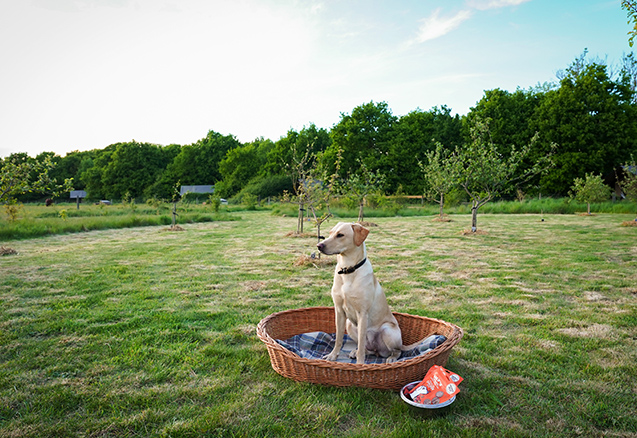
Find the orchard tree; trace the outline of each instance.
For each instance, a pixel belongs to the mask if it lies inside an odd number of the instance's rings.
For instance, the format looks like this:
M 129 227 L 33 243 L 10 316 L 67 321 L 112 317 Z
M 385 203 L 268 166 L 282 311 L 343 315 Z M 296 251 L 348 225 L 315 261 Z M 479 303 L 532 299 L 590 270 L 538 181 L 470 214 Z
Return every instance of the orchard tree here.
M 4 204 L 13 201 L 15 197 L 25 193 L 35 192 L 56 195 L 72 190 L 72 179 L 66 179 L 61 185 L 51 178 L 49 172 L 54 166 L 50 156 L 46 156 L 40 161 L 31 159 L 24 154 L 15 154 L 4 159 L 0 159 L 0 203 Z
M 551 164 L 551 155 L 549 154 L 535 164 L 521 175 L 517 173 L 518 168 L 528 154 L 537 138 L 537 134 L 529 144 L 519 149 L 511 145 L 509 156 L 505 157 L 499 152 L 490 138 L 488 122 L 480 119 L 474 119 L 471 128 L 471 143 L 461 148 L 457 148 L 449 159 L 449 166 L 451 170 L 452 180 L 460 186 L 465 191 L 472 201 L 472 221 L 471 232 L 477 232 L 477 215 L 479 209 L 494 198 L 510 189 L 513 183 L 527 180 L 533 175 L 547 171 Z
M 378 170 L 374 171 L 370 170 L 361 160 L 359 164 L 359 171 L 350 175 L 340 182 L 340 187 L 341 193 L 355 200 L 359 207 L 358 218 L 357 220 L 360 224 L 364 218 L 364 205 L 367 198 L 370 194 L 381 192 L 384 184 L 385 178 Z
M 424 188 L 424 196 L 429 199 L 439 201 L 439 218 L 442 220 L 444 216 L 443 212 L 445 195 L 454 187 L 456 183 L 453 178 L 453 171 L 450 165 L 449 158 L 451 154 L 439 141 L 434 151 L 430 151 L 426 154 L 427 164 L 419 163 L 423 174 L 425 183 Z
M 570 197 L 580 202 L 585 202 L 587 205 L 587 214 L 591 215 L 590 203 L 593 203 L 608 200 L 611 194 L 611 188 L 604 183 L 601 175 L 594 175 L 593 173 L 589 173 L 583 178 L 576 178 L 569 193 Z
M 631 162 L 626 162 L 621 166 L 623 175 L 623 178 L 618 180 L 623 193 L 628 200 L 635 202 L 637 202 L 637 163 L 634 158 L 631 157 Z

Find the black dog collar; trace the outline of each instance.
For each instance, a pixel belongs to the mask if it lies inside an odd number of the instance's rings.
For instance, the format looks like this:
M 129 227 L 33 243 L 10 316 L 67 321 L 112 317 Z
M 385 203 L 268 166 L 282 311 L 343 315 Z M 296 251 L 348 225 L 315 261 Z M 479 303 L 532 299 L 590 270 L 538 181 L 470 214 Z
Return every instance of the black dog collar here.
M 352 267 L 344 267 L 336 273 L 341 274 L 349 274 L 354 272 L 359 268 L 366 262 L 366 258 L 364 258 L 364 259 L 354 266 Z

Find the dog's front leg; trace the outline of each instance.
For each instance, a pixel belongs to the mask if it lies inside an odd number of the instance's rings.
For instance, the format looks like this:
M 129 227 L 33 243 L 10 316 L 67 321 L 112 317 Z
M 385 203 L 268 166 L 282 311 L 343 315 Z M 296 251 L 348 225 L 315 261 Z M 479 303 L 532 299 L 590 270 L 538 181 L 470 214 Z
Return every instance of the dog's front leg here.
M 333 350 L 329 354 L 324 356 L 323 359 L 331 361 L 335 361 L 342 347 L 345 330 L 346 318 L 345 312 L 343 308 L 338 305 L 335 310 L 335 314 L 336 334 L 335 344 Z
M 366 351 L 367 329 L 367 316 L 365 312 L 361 312 L 357 315 L 358 321 L 358 331 L 357 335 L 358 339 L 357 346 L 357 355 L 356 353 L 357 364 L 365 364 Z

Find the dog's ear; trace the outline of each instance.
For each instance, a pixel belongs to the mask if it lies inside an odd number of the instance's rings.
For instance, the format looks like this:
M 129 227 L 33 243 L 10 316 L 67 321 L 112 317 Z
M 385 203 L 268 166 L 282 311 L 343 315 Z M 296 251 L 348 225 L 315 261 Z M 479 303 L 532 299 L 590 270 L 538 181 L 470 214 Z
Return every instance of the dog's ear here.
M 356 246 L 361 246 L 367 237 L 369 233 L 368 229 L 360 225 L 355 223 L 356 224 L 352 224 L 352 226 L 354 233 L 354 242 Z

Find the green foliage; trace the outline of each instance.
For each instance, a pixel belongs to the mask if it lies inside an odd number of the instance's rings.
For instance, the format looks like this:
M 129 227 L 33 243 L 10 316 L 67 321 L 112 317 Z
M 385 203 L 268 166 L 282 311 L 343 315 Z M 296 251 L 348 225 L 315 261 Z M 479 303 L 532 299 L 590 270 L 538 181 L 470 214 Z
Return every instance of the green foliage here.
M 219 170 L 223 180 L 215 186 L 216 191 L 221 197 L 228 198 L 236 194 L 251 181 L 254 177 L 258 175 L 260 170 L 266 163 L 268 152 L 274 147 L 274 143 L 269 140 L 265 140 L 261 138 L 250 143 L 235 148 L 228 151 L 225 157 L 219 164 Z
M 391 193 L 397 192 L 400 186 L 406 193 L 415 194 L 421 193 L 424 184 L 422 172 L 414 163 L 426 161 L 426 154 L 436 149 L 436 144 L 442 144 L 448 150 L 452 150 L 455 146 L 463 143 L 462 136 L 462 121 L 458 115 L 451 116 L 451 109 L 445 106 L 433 108 L 429 111 L 415 110 L 399 119 L 394 127 L 387 157 L 387 168 L 392 171 L 384 171 L 386 179 L 386 190 Z
M 565 194 L 575 178 L 581 178 L 587 173 L 597 173 L 609 177 L 613 175 L 615 170 L 629 155 L 637 150 L 637 106 L 631 103 L 634 93 L 631 89 L 628 76 L 623 74 L 617 79 L 610 78 L 607 66 L 586 61 L 586 52 L 563 73 L 559 89 L 547 92 L 539 105 L 534 122 L 542 135 L 530 159 L 538 159 L 548 153 L 552 144 L 557 144 L 557 149 L 554 157 L 555 167 L 541 178 L 542 192 Z
M 208 196 L 208 201 L 211 206 L 213 211 L 218 214 L 221 204 L 221 198 L 217 195 L 212 194 Z
M 353 109 L 351 115 L 341 113 L 341 119 L 331 130 L 332 143 L 322 158 L 322 165 L 328 173 L 332 174 L 336 171 L 334 165 L 339 149 L 341 153 L 341 160 L 339 176 L 343 178 L 356 174 L 363 164 L 370 172 L 386 174 L 389 170 L 389 164 L 386 158 L 389 151 L 394 125 L 397 121 L 397 117 L 393 116 L 386 102 L 374 103 L 374 101 L 361 105 Z
M 425 197 L 431 200 L 435 200 L 439 202 L 440 210 L 440 218 L 442 218 L 444 205 L 445 195 L 451 191 L 457 183 L 454 177 L 453 169 L 451 165 L 452 161 L 449 160 L 451 154 L 444 147 L 441 143 L 437 143 L 434 151 L 427 152 L 426 157 L 426 164 L 419 163 L 422 170 L 425 183 L 423 192 Z
M 59 184 L 56 180 L 52 179 L 49 173 L 54 166 L 51 156 L 46 154 L 37 159 L 32 159 L 26 154 L 14 154 L 4 159 L 0 159 L 0 203 L 5 203 L 16 197 L 26 193 L 39 193 L 48 194 L 55 196 L 65 192 L 69 192 L 72 188 L 72 179 L 69 178 L 65 179 L 63 184 Z
M 637 36 L 637 2 L 632 0 L 622 0 L 621 7 L 626 10 L 628 17 L 628 24 L 634 27 L 628 32 L 629 38 L 628 42 L 629 42 L 630 47 L 633 47 L 634 41 L 635 36 Z
M 5 202 L 4 209 L 7 217 L 10 222 L 15 222 L 18 218 L 19 214 L 23 207 L 24 206 L 15 199 L 16 198 L 12 198 Z
M 519 166 L 528 155 L 537 136 L 533 138 L 531 144 L 518 149 L 514 146 L 511 147 L 508 157 L 503 156 L 491 140 L 488 122 L 475 117 L 472 121 L 471 132 L 471 143 L 461 148 L 456 148 L 443 169 L 451 174 L 451 180 L 462 188 L 472 201 L 472 231 L 477 232 L 477 214 L 479 209 L 494 198 L 510 190 L 512 182 L 527 179 L 534 175 L 547 172 L 551 165 L 551 154 L 539 160 L 531 168 L 521 175 L 517 173 Z
M 587 203 L 587 211 L 590 215 L 590 204 L 607 200 L 611 194 L 611 188 L 605 184 L 601 176 L 590 173 L 583 178 L 576 178 L 569 194 L 570 197 L 578 201 Z
M 631 157 L 631 161 L 625 163 L 621 166 L 622 170 L 623 177 L 619 181 L 620 186 L 623 192 L 627 199 L 637 203 L 637 163 L 634 158 Z

